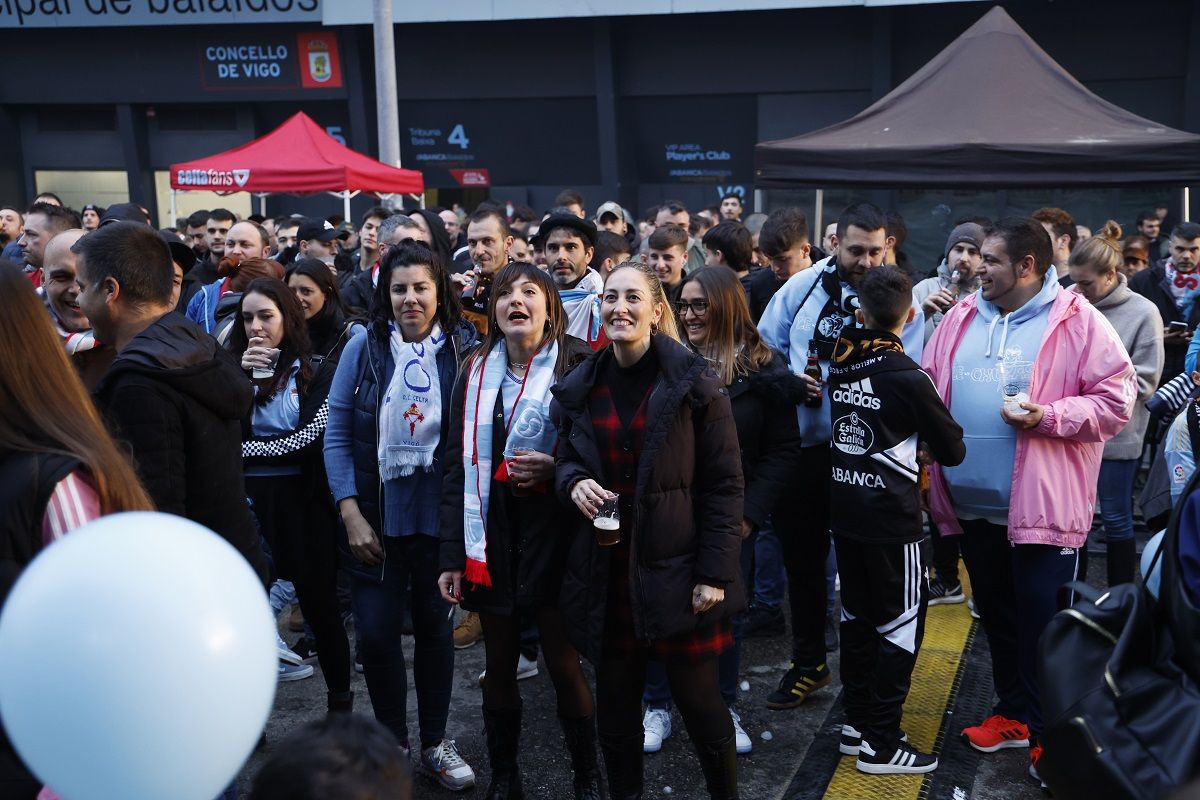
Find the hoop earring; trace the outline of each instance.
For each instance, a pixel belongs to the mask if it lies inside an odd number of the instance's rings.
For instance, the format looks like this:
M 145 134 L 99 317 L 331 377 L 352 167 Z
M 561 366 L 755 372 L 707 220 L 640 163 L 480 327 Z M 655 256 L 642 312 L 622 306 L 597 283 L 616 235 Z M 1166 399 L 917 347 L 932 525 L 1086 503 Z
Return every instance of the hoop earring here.
M 659 328 L 657 323 L 651 323 L 651 336 L 656 336 L 659 332 Z

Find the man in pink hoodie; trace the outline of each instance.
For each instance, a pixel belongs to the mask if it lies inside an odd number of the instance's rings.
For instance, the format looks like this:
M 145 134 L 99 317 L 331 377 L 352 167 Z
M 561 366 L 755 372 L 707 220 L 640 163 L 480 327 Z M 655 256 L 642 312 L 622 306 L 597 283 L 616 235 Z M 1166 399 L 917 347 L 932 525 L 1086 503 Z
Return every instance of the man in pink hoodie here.
M 922 363 L 955 419 L 963 425 L 967 456 L 957 468 L 932 467 L 930 509 L 943 534 L 961 533 L 962 553 L 992 655 L 994 685 L 999 699 L 990 718 L 962 732 L 969 744 L 985 753 L 1011 747 L 1032 747 L 1030 773 L 1036 777 L 1041 719 L 1036 660 L 1039 635 L 1056 611 L 1057 589 L 1075 578 L 1079 553 L 1091 526 L 1103 444 L 1127 424 L 1136 396 L 1135 373 L 1121 341 L 1104 316 L 1077 294 L 1062 290 L 1057 281 L 1049 238 L 1038 222 L 1009 218 L 988 229 L 982 247 L 981 288 L 950 309 L 924 350 Z

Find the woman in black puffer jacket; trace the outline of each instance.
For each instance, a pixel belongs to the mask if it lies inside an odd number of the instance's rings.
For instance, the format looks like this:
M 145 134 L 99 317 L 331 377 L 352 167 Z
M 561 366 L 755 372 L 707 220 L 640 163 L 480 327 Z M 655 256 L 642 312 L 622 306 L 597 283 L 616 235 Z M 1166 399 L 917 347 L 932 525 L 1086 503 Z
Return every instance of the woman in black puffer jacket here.
M 560 432 L 556 480 L 558 491 L 583 513 L 571 538 L 560 604 L 571 640 L 596 665 L 597 721 L 612 798 L 639 797 L 642 789 L 641 692 L 649 659 L 661 660 L 701 762 L 711 797 L 737 798 L 733 727 L 718 688 L 717 656 L 732 643 L 730 617 L 746 608 L 738 559 L 741 543 L 743 480 L 736 432 L 726 389 L 704 359 L 676 341 L 676 326 L 657 277 L 641 264 L 627 263 L 610 272 L 602 297 L 601 317 L 611 345 L 580 365 L 555 388 L 553 413 Z M 600 547 L 591 520 L 613 491 L 619 494 L 620 540 L 614 547 Z
M 723 265 L 703 268 L 684 279 L 677 308 L 680 326 L 689 344 L 708 360 L 728 388 L 739 443 L 745 488 L 742 525 L 741 567 L 744 584 L 751 584 L 755 536 L 788 488 L 790 477 L 799 466 L 801 442 L 795 410 L 796 404 L 804 400 L 804 381 L 792 374 L 784 357 L 764 344 L 751 319 L 744 292 L 735 273 Z M 734 644 L 720 656 L 720 681 L 722 696 L 730 710 L 738 753 L 749 753 L 753 745 L 735 708 L 744 616 L 737 615 L 733 624 Z M 652 664 L 647 676 L 644 725 L 648 741 L 655 745 L 670 732 L 671 693 L 664 670 Z

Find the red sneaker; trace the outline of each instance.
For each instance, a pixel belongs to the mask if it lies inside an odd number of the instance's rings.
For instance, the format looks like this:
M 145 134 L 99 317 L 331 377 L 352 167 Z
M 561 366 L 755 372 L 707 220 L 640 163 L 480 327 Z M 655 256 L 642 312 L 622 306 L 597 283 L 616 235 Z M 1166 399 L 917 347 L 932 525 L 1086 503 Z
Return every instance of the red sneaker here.
M 1029 728 L 1023 723 L 998 715 L 993 715 L 985 720 L 978 726 L 963 728 L 962 735 L 971 746 L 977 750 L 988 753 L 1008 748 L 1023 748 L 1029 746 Z
M 1043 789 L 1048 788 L 1046 783 L 1040 778 L 1040 774 L 1038 770 L 1038 764 L 1043 752 L 1043 747 L 1039 744 L 1032 746 L 1030 753 L 1030 758 L 1029 775 L 1034 779 L 1040 783 Z

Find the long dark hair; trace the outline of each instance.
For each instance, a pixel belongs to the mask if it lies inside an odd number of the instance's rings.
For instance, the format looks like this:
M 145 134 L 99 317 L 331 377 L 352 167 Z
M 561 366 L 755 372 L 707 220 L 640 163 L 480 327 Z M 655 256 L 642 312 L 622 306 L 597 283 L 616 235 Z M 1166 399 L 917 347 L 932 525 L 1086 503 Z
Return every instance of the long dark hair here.
M 561 378 L 566 368 L 565 342 L 567 335 L 567 315 L 557 288 L 548 274 L 531 264 L 512 261 L 495 275 L 491 286 L 488 313 L 488 331 L 480 343 L 471 353 L 468 360 L 468 371 L 474 359 L 483 359 L 504 336 L 498 324 L 496 312 L 497 299 L 501 292 L 523 278 L 537 285 L 546 298 L 547 308 L 547 319 L 545 333 L 538 348 L 550 341 L 555 341 L 559 346 L 558 358 L 555 367 L 555 376 Z
M 324 303 L 321 310 L 308 321 L 310 343 L 315 354 L 327 357 L 331 347 L 336 347 L 346 326 L 350 314 L 345 306 L 333 272 L 320 260 L 305 257 L 289 268 L 285 280 L 290 285 L 290 278 L 294 275 L 301 275 L 313 281 L 324 296 Z
M 297 388 L 303 394 L 312 377 L 311 348 L 307 327 L 302 310 L 291 289 L 280 280 L 273 278 L 259 278 L 252 281 L 245 289 L 238 305 L 237 318 L 231 331 L 228 346 L 230 350 L 239 361 L 249 344 L 242 315 L 246 298 L 254 294 L 262 295 L 271 301 L 279 311 L 283 325 L 283 334 L 280 344 L 280 354 L 274 374 L 269 378 L 254 381 L 259 388 L 255 401 L 259 405 L 263 405 L 286 384 L 290 365 L 299 358 L 300 368 L 297 378 Z
M 0 261 L 0 363 L 6 365 L 0 371 L 0 457 L 12 453 L 39 453 L 63 455 L 80 460 L 95 486 L 102 514 L 139 510 L 153 510 L 153 505 L 128 459 L 116 446 L 74 367 L 71 363 L 43 305 L 19 267 L 8 261 Z
M 708 306 L 705 318 L 708 330 L 707 342 L 700 352 L 713 363 L 715 369 L 726 385 L 731 385 L 737 376 L 744 376 L 758 371 L 770 362 L 772 353 L 759 334 L 751 318 L 744 291 L 734 271 L 726 265 L 704 267 L 684 279 L 681 288 L 692 282 L 698 284 L 704 292 Z
M 453 257 L 453 247 L 445 227 L 445 223 L 439 215 L 428 209 L 415 209 L 406 213 L 411 217 L 419 216 L 424 220 L 430 231 L 433 242 L 432 248 L 441 258 L 443 268 L 447 268 Z
M 370 329 L 381 342 L 389 339 L 389 326 L 395 319 L 390 293 L 391 274 L 394 269 L 402 267 L 421 266 L 425 268 L 436 287 L 438 304 L 434 317 L 448 337 L 454 332 L 462 318 L 462 311 L 459 293 L 450 279 L 439 256 L 422 242 L 411 241 L 389 248 L 380 266 L 377 283 L 372 299 L 369 317 Z

